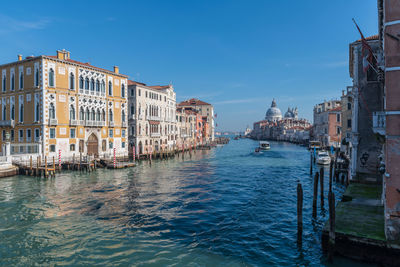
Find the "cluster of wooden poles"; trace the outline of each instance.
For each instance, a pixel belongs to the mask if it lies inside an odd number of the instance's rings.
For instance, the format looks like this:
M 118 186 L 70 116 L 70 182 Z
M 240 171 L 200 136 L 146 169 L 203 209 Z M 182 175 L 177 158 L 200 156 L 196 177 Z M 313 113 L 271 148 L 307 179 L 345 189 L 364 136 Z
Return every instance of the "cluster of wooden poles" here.
M 60 171 L 61 169 L 61 165 L 56 166 L 55 159 L 53 155 L 52 161 L 52 165 L 49 166 L 49 163 L 47 159 L 47 156 L 44 157 L 44 166 L 40 156 L 37 157 L 36 162 L 36 166 L 34 166 L 32 156 L 30 156 L 29 166 L 19 166 L 20 172 L 22 171 L 25 175 L 44 177 L 46 178 L 51 177 L 55 177 L 55 175 L 56 171 Z
M 193 149 L 190 147 L 188 148 L 182 148 L 182 150 L 176 150 L 173 156 L 177 155 L 179 158 L 179 154 L 183 155 L 182 156 L 183 161 L 185 157 L 185 152 L 189 152 L 189 156 L 191 160 L 192 156 L 192 153 L 197 151 L 197 149 L 195 146 Z M 150 154 L 147 154 L 147 159 L 149 162 L 150 166 L 151 166 L 153 158 L 152 153 L 148 153 Z M 159 154 L 161 155 L 157 158 L 160 159 L 168 159 L 168 155 L 163 154 Z M 163 156 L 164 155 L 166 156 Z
M 329 171 L 329 189 L 328 193 L 329 217 L 329 238 L 328 259 L 332 260 L 334 252 L 335 240 L 335 195 L 332 189 L 332 183 L 333 179 L 338 180 L 338 172 L 333 175 L 333 166 L 334 164 L 331 160 Z M 319 171 L 315 172 L 314 178 L 313 189 L 313 194 L 312 215 L 313 219 L 316 219 L 317 213 L 318 189 L 318 185 L 320 185 L 320 206 L 322 211 L 324 208 L 324 169 L 322 166 Z M 302 246 L 303 224 L 303 191 L 301 183 L 297 183 L 297 243 L 300 248 Z M 312 175 L 313 158 L 311 153 L 310 171 L 310 175 Z M 335 163 L 336 165 L 336 158 Z

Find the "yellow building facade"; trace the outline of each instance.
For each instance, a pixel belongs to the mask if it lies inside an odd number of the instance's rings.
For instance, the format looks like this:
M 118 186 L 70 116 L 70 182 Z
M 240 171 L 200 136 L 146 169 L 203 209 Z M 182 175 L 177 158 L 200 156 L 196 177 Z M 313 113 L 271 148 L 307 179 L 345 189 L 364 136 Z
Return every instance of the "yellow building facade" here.
M 20 155 L 41 154 L 49 156 L 55 156 L 70 157 L 79 153 L 100 156 L 112 155 L 115 150 L 118 155 L 127 154 L 127 76 L 120 74 L 118 67 L 114 67 L 113 72 L 84 63 L 70 59 L 70 52 L 63 50 L 58 52 L 55 56 L 42 56 L 22 58 L 22 56 L 18 56 L 18 61 L 6 64 L 0 65 L 1 82 L 0 99 L 1 103 L 0 114 L 1 118 L 0 125 L 1 137 L 0 141 L 2 152 L 6 137 L 10 137 L 12 155 Z

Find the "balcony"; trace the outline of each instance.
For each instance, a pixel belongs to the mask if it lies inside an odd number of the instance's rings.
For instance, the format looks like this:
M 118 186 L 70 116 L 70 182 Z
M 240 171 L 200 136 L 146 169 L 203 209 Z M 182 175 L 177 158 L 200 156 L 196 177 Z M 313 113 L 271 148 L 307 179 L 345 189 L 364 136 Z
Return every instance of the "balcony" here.
M 85 120 L 85 126 L 95 126 L 95 121 L 89 120 Z
M 14 127 L 15 125 L 15 120 L 3 120 L 1 121 L 0 122 L 0 126 L 7 127 Z
M 150 133 L 150 137 L 159 137 L 162 135 L 159 133 Z
M 382 135 L 385 135 L 386 129 L 386 117 L 385 112 L 381 111 L 377 112 L 373 112 L 373 131 L 374 133 L 378 133 Z
M 78 121 L 76 120 L 70 120 L 69 124 L 72 126 L 77 126 L 78 125 Z
M 79 124 L 80 126 L 84 126 L 85 125 L 85 121 L 83 120 L 79 120 Z
M 56 119 L 49 119 L 49 124 L 50 126 L 57 125 L 58 124 L 58 120 Z
M 148 120 L 157 121 L 161 121 L 161 117 L 159 116 L 146 116 L 147 121 Z
M 110 127 L 114 127 L 115 126 L 115 122 L 113 121 L 109 121 L 109 125 Z

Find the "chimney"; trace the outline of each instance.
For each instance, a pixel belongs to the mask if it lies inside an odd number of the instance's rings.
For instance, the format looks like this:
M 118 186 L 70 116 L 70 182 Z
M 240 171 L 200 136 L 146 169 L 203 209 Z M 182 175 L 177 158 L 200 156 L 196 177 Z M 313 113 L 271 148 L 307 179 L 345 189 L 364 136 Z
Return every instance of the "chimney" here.
M 19 54 L 18 57 L 18 61 L 21 61 L 22 59 L 22 55 Z
M 119 67 L 118 66 L 114 66 L 114 73 L 119 74 Z
M 68 50 L 66 53 L 66 59 L 70 59 L 70 52 Z
M 64 55 L 62 51 L 61 50 L 57 50 L 57 59 L 64 59 Z

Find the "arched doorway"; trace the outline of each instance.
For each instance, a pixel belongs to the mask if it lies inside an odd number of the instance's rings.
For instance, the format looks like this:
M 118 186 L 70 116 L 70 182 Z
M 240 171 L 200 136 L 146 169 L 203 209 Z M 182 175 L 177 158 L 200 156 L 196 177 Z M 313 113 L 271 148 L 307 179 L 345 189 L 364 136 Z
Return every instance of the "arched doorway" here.
M 88 155 L 93 155 L 97 156 L 98 154 L 98 139 L 97 137 L 93 132 L 89 137 L 87 141 L 87 151 Z
M 155 141 L 155 151 L 158 152 L 159 150 L 159 145 L 158 141 Z
M 141 140 L 139 143 L 139 154 L 143 154 L 143 146 Z

